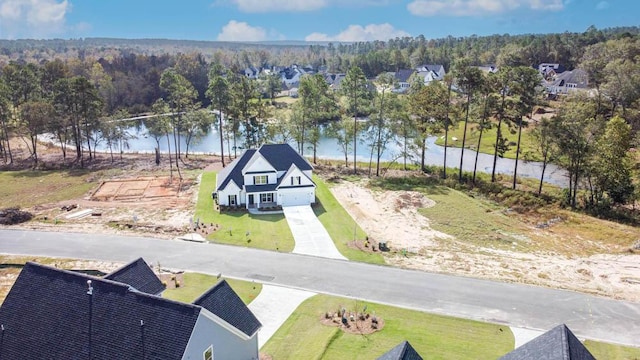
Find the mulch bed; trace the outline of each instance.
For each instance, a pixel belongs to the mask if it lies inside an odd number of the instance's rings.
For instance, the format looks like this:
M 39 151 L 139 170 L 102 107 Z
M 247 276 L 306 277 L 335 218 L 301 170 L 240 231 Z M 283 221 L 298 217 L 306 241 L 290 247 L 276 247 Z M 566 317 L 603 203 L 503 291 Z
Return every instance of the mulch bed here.
M 338 327 L 344 332 L 352 334 L 365 335 L 374 333 L 383 329 L 385 324 L 384 320 L 379 317 L 373 316 L 369 314 L 362 316 L 362 314 L 351 314 L 345 313 L 346 323 L 342 321 L 342 317 L 337 313 L 323 315 L 320 320 L 321 323 L 326 326 Z

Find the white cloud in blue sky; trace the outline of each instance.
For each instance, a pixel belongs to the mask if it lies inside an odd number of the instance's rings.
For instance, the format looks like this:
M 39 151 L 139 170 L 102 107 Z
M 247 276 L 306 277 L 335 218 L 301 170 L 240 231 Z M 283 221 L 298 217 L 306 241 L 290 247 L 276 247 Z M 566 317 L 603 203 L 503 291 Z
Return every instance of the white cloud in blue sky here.
M 304 37 L 306 41 L 332 41 L 347 42 L 368 41 L 379 40 L 386 41 L 393 38 L 400 37 L 410 36 L 410 34 L 402 30 L 396 29 L 390 23 L 386 23 L 382 24 L 370 24 L 365 26 L 355 25 L 351 25 L 339 33 L 333 36 L 317 32 Z
M 266 30 L 260 27 L 254 27 L 245 22 L 240 22 L 235 20 L 231 20 L 223 27 L 221 32 L 217 36 L 217 41 L 263 41 L 268 40 L 268 34 Z
M 605 1 L 601 1 L 596 5 L 596 9 L 599 10 L 604 10 L 609 8 L 610 6 L 609 2 Z
M 515 10 L 519 8 L 528 8 L 534 10 L 558 11 L 563 9 L 564 5 L 563 0 L 415 0 L 408 4 L 407 8 L 412 15 L 429 17 L 442 15 L 447 16 L 473 16 L 489 14 L 497 14 Z
M 66 15 L 71 11 L 71 4 L 66 0 L 61 1 L 51 0 L 0 0 L 0 34 L 2 38 L 29 37 L 45 37 L 62 33 L 65 29 Z
M 240 11 L 251 13 L 272 12 L 289 12 L 312 11 L 326 7 L 328 4 L 328 0 L 230 0 L 233 4 L 237 5 Z

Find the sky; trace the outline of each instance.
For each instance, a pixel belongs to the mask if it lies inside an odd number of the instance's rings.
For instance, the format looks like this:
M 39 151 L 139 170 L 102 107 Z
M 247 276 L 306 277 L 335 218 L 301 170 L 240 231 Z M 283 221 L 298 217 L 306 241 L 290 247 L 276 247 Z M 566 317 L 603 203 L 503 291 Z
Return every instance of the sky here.
M 37 39 L 103 37 L 136 39 L 141 38 L 158 38 L 191 40 L 250 41 L 302 40 L 311 41 L 359 41 L 386 40 L 398 37 L 423 35 L 428 39 L 476 35 L 573 32 L 583 32 L 592 24 L 599 29 L 618 26 L 640 26 L 640 1 L 636 0 L 181 0 L 0 0 L 0 39 L 33 38 Z

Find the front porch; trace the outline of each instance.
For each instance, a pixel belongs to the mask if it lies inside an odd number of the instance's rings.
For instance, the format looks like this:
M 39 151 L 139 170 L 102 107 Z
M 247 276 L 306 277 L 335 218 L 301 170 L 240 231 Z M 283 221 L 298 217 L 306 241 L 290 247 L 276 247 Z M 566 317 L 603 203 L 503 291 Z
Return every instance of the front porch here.
M 281 210 L 281 207 L 277 204 L 276 199 L 276 192 L 265 192 L 261 193 L 246 193 L 246 204 L 247 209 L 252 210 Z

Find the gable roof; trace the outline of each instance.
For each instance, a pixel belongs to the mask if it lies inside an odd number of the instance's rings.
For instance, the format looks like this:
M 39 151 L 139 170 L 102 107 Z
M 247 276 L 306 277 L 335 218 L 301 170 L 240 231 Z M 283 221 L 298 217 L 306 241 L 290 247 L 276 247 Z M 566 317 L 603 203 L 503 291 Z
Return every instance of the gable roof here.
M 535 360 L 539 359 L 554 360 L 595 360 L 595 358 L 577 338 L 566 325 L 561 324 L 503 356 L 500 360 Z
M 24 267 L 0 309 L 0 323 L 4 328 L 0 357 L 10 359 L 88 359 L 90 354 L 93 359 L 148 358 L 159 359 L 181 359 L 201 309 L 193 305 L 180 303 L 132 290 L 128 285 L 105 279 L 58 269 L 29 262 Z M 88 279 L 92 288 L 91 295 L 88 294 Z
M 225 321 L 248 336 L 251 337 L 260 329 L 262 325 L 255 316 L 248 308 L 226 281 L 222 280 L 194 301 L 194 304 L 202 307 Z
M 390 350 L 386 353 L 379 357 L 377 360 L 422 360 L 422 358 L 410 344 L 408 341 L 404 341 L 398 345 Z
M 576 70 L 566 71 L 556 76 L 553 82 L 553 86 L 567 86 L 567 84 L 576 84 L 577 88 L 587 88 L 588 84 L 588 75 L 585 70 L 578 69 L 574 69 Z
M 127 284 L 139 291 L 142 292 L 154 295 L 161 293 L 166 288 L 147 263 L 141 258 L 139 258 L 105 276 L 105 279 L 111 280 Z
M 238 158 L 234 159 L 229 165 L 221 170 L 217 175 L 216 184 L 217 182 L 216 191 L 224 189 L 231 180 L 232 180 L 241 188 L 244 182 L 243 179 L 242 171 L 244 167 L 251 158 L 256 150 L 254 149 L 249 149 L 244 151 L 242 155 Z
M 301 171 L 312 170 L 312 167 L 306 159 L 301 156 L 288 144 L 265 144 L 260 147 L 259 151 L 266 160 L 278 171 L 287 171 L 293 162 Z
M 409 79 L 416 71 L 412 69 L 399 69 L 394 75 L 395 79 L 400 82 L 408 82 Z

